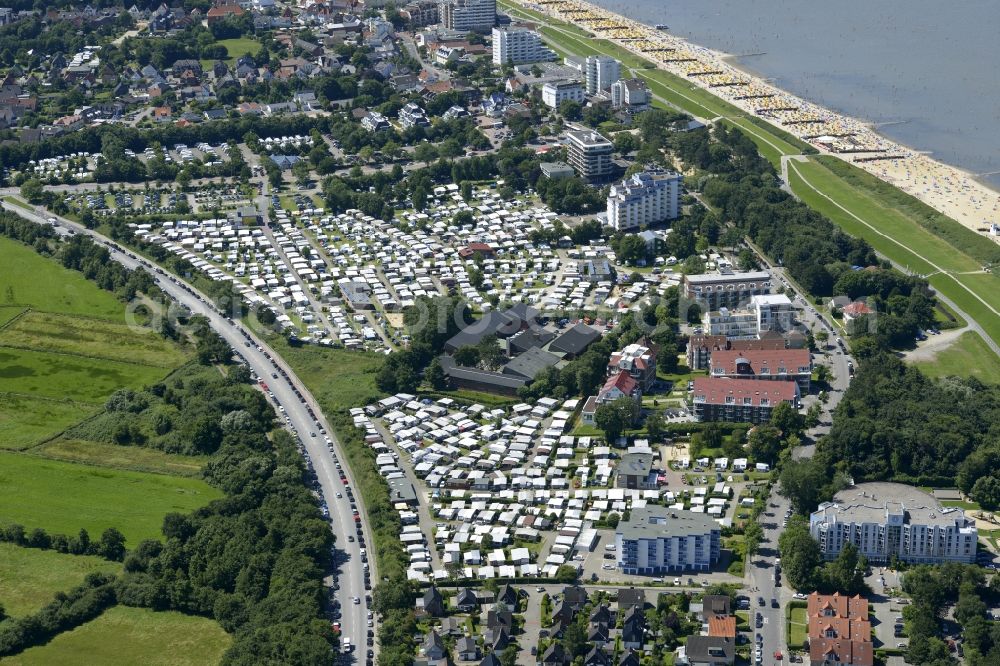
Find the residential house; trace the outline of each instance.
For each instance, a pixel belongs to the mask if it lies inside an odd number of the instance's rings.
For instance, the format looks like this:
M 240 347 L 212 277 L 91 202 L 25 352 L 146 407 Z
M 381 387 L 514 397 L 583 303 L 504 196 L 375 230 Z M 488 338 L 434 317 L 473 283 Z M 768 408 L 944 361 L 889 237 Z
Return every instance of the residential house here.
M 476 594 L 471 588 L 461 588 L 456 595 L 454 601 L 454 606 L 458 611 L 466 613 L 473 612 L 478 606 L 479 602 Z
M 645 639 L 646 624 L 645 621 L 645 612 L 633 606 L 626 613 L 623 619 L 621 634 L 622 645 L 627 649 L 642 649 Z
M 780 381 L 796 381 L 801 394 L 809 393 L 812 369 L 810 354 L 808 349 L 780 349 L 775 351 L 769 350 L 718 350 L 712 353 L 709 365 L 709 375 L 714 378 L 750 379 Z
M 689 636 L 685 646 L 678 650 L 678 655 L 674 662 L 678 666 L 731 666 L 735 661 L 735 640 L 708 636 Z
M 656 490 L 658 486 L 657 472 L 652 469 L 653 453 L 645 451 L 631 451 L 624 454 L 619 461 L 617 468 L 616 487 L 620 488 L 644 490 Z
M 601 405 L 609 403 L 623 397 L 629 397 L 637 400 L 641 398 L 642 392 L 637 382 L 628 373 L 621 371 L 607 380 L 600 390 L 597 397 L 597 404 Z
M 436 586 L 431 585 L 424 593 L 421 597 L 417 599 L 416 610 L 417 616 L 441 617 L 444 613 L 444 605 L 442 596 Z
M 617 602 L 620 609 L 624 611 L 630 608 L 637 608 L 644 611 L 646 607 L 646 599 L 645 590 L 638 588 L 619 589 Z
M 421 645 L 421 651 L 428 661 L 432 662 L 445 660 L 448 654 L 447 650 L 441 638 L 435 630 L 432 630 Z
M 237 18 L 245 14 L 245 10 L 236 3 L 230 4 L 222 4 L 211 7 L 205 15 L 207 24 L 210 26 L 214 23 L 230 18 Z
M 580 586 L 568 586 L 563 589 L 563 604 L 574 613 L 583 609 L 589 601 L 589 597 L 586 589 Z
M 584 658 L 584 666 L 611 666 L 611 661 L 606 652 L 602 649 L 595 645 Z
M 612 354 L 607 369 L 607 375 L 611 376 L 619 372 L 625 372 L 636 381 L 642 391 L 649 391 L 656 379 L 656 356 L 657 350 L 636 343 L 628 345 L 621 350 Z
M 851 597 L 837 593 L 830 595 L 823 595 L 814 592 L 809 596 L 807 608 L 809 650 L 811 663 L 826 666 L 872 666 L 874 659 L 871 622 L 870 624 L 868 600 L 858 595 Z
M 717 421 L 751 423 L 757 424 L 768 422 L 774 407 L 782 403 L 787 403 L 798 409 L 799 396 L 798 383 L 789 381 L 773 381 L 754 379 L 733 379 L 711 377 L 695 379 L 692 395 L 694 416 L 700 421 Z
M 511 613 L 517 612 L 519 596 L 517 590 L 509 584 L 504 584 L 498 591 L 494 604 L 495 606 L 499 605 Z
M 464 636 L 456 642 L 456 649 L 459 661 L 476 661 L 481 658 L 480 651 L 475 639 L 469 636 Z
M 563 649 L 561 642 L 555 640 L 547 648 L 540 661 L 542 666 L 564 666 L 570 663 L 568 656 Z

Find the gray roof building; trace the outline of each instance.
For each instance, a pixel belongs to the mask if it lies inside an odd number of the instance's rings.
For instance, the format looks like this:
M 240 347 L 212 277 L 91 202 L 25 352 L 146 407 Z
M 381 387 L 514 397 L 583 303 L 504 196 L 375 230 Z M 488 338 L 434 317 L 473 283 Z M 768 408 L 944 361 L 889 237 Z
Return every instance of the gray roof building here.
M 507 363 L 501 372 L 506 375 L 511 375 L 530 380 L 535 378 L 537 374 L 546 368 L 554 366 L 560 361 L 560 357 L 536 347 L 533 347 L 520 354 Z

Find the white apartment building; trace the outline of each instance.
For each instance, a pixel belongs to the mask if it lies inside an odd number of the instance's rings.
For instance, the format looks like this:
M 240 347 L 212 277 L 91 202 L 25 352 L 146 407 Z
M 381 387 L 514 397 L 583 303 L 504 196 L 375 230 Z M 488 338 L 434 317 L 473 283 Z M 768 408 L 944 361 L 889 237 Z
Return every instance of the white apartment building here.
M 607 200 L 608 224 L 617 230 L 628 230 L 678 217 L 680 213 L 679 207 L 680 187 L 682 176 L 676 173 L 659 170 L 649 170 L 636 174 L 611 187 Z
M 766 331 L 789 332 L 792 328 L 794 315 L 791 301 L 785 294 L 765 294 L 752 296 L 749 305 L 756 315 L 758 336 Z
M 516 65 L 554 60 L 557 56 L 554 52 L 543 45 L 541 36 L 536 32 L 521 28 L 493 27 L 492 34 L 493 64 L 497 65 L 512 64 Z
M 730 340 L 753 339 L 759 338 L 765 332 L 772 331 L 783 333 L 791 331 L 793 322 L 792 304 L 789 298 L 782 294 L 752 295 L 748 307 L 737 309 L 721 308 L 717 311 L 710 311 L 703 314 L 702 322 L 705 335 L 726 335 Z
M 612 84 L 620 79 L 621 69 L 619 61 L 608 56 L 592 56 L 587 57 L 584 62 L 584 69 L 587 94 L 593 95 L 610 88 Z
M 567 132 L 567 159 L 569 163 L 581 177 L 587 180 L 597 180 L 610 177 L 614 171 L 614 165 L 612 161 L 613 143 L 597 132 L 589 130 Z
M 585 94 L 583 86 L 580 82 L 572 81 L 560 81 L 545 83 L 542 88 L 542 102 L 551 108 L 558 109 L 559 105 L 564 101 L 574 101 L 582 104 L 585 100 Z
M 706 514 L 649 505 L 631 510 L 630 521 L 621 521 L 616 529 L 615 540 L 618 557 L 618 567 L 626 574 L 644 574 L 651 575 L 674 571 L 699 570 L 708 570 L 717 562 L 720 554 L 721 530 L 720 524 Z
M 648 110 L 651 104 L 651 96 L 648 86 L 641 79 L 620 79 L 611 85 L 610 92 L 612 109 L 625 109 L 633 114 Z
M 970 563 L 975 561 L 978 535 L 974 522 L 966 518 L 960 507 L 943 507 L 931 496 L 911 486 L 893 483 L 865 483 L 842 491 L 835 496 L 833 501 L 821 504 L 810 516 L 810 531 L 826 559 L 834 559 L 848 543 L 853 543 L 861 554 L 874 564 L 885 564 L 894 556 L 907 563 L 939 563 L 949 561 Z
M 439 14 L 442 25 L 447 29 L 462 32 L 489 32 L 496 22 L 496 0 L 442 0 L 439 6 Z

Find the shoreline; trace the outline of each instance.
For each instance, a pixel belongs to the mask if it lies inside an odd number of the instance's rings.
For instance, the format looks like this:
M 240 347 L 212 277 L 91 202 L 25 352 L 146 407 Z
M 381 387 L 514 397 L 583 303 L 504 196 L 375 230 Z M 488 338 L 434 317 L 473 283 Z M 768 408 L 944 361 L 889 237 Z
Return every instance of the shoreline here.
M 685 39 L 581 0 L 510 0 L 513 4 L 567 23 L 625 50 L 686 81 L 746 114 L 763 120 L 818 150 L 820 154 L 831 155 L 857 167 L 912 196 L 978 234 L 1000 244 L 1000 236 L 990 235 L 991 224 L 1000 224 L 1000 190 L 967 170 L 938 160 L 921 151 L 878 133 L 872 123 L 826 108 L 802 98 L 771 83 L 758 72 L 738 61 L 738 56 L 695 44 Z

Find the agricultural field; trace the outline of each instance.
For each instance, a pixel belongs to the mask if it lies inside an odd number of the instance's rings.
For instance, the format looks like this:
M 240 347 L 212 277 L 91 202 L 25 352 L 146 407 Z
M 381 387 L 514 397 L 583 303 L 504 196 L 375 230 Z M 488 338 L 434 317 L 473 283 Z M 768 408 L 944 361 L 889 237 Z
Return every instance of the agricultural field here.
M 0 392 L 13 393 L 99 404 L 120 387 L 139 387 L 157 382 L 168 373 L 164 368 L 76 355 L 34 351 L 0 346 Z
M 26 548 L 7 543 L 0 543 L 0 602 L 9 616 L 21 617 L 37 611 L 51 601 L 57 592 L 64 592 L 80 584 L 88 573 L 95 572 L 113 573 L 119 571 L 122 565 L 93 556 L 68 555 L 49 550 Z
M 41 440 L 65 429 L 99 410 L 97 405 L 66 400 L 48 399 L 39 397 L 0 392 L 0 449 L 10 449 L 17 450 L 29 447 Z
M 153 448 L 134 446 L 125 446 L 116 444 L 76 439 L 66 436 L 53 439 L 33 448 L 29 454 L 64 461 L 120 469 L 197 478 L 208 458 L 204 456 L 191 456 L 167 453 Z
M 156 612 L 144 609 L 119 606 L 110 609 L 94 620 L 56 637 L 46 645 L 32 648 L 18 655 L 0 660 L 1 666 L 74 666 L 84 662 L 90 666 L 122 666 L 138 664 L 145 666 L 203 666 L 218 663 L 233 640 L 218 624 L 209 619 L 172 612 Z
M 151 329 L 86 317 L 31 311 L 19 317 L 0 332 L 0 346 L 13 347 L 66 354 L 104 358 L 109 360 L 167 368 L 177 367 L 186 360 L 186 354 L 178 345 L 164 338 Z
M 111 393 L 121 387 L 136 388 L 159 381 L 188 358 L 183 348 L 149 330 L 126 323 L 125 306 L 112 294 L 102 290 L 77 272 L 62 268 L 56 261 L 41 256 L 25 245 L 0 237 L 0 259 L 8 269 L 0 273 L 0 383 L 0 448 L 25 449 L 97 412 Z
M 40 310 L 70 314 L 76 314 L 124 321 L 125 307 L 114 295 L 99 288 L 77 272 L 64 268 L 55 261 L 41 256 L 25 245 L 0 236 L 0 254 L 4 269 L 0 274 L 0 304 L 28 306 Z
M 170 512 L 187 513 L 221 496 L 221 492 L 198 479 L 113 469 L 47 459 L 16 453 L 0 452 L 0 523 L 21 523 L 28 528 L 40 527 L 54 533 L 75 534 L 83 527 L 96 538 L 108 527 L 115 527 L 125 535 L 128 547 L 132 547 L 145 538 L 160 538 L 163 516 Z

